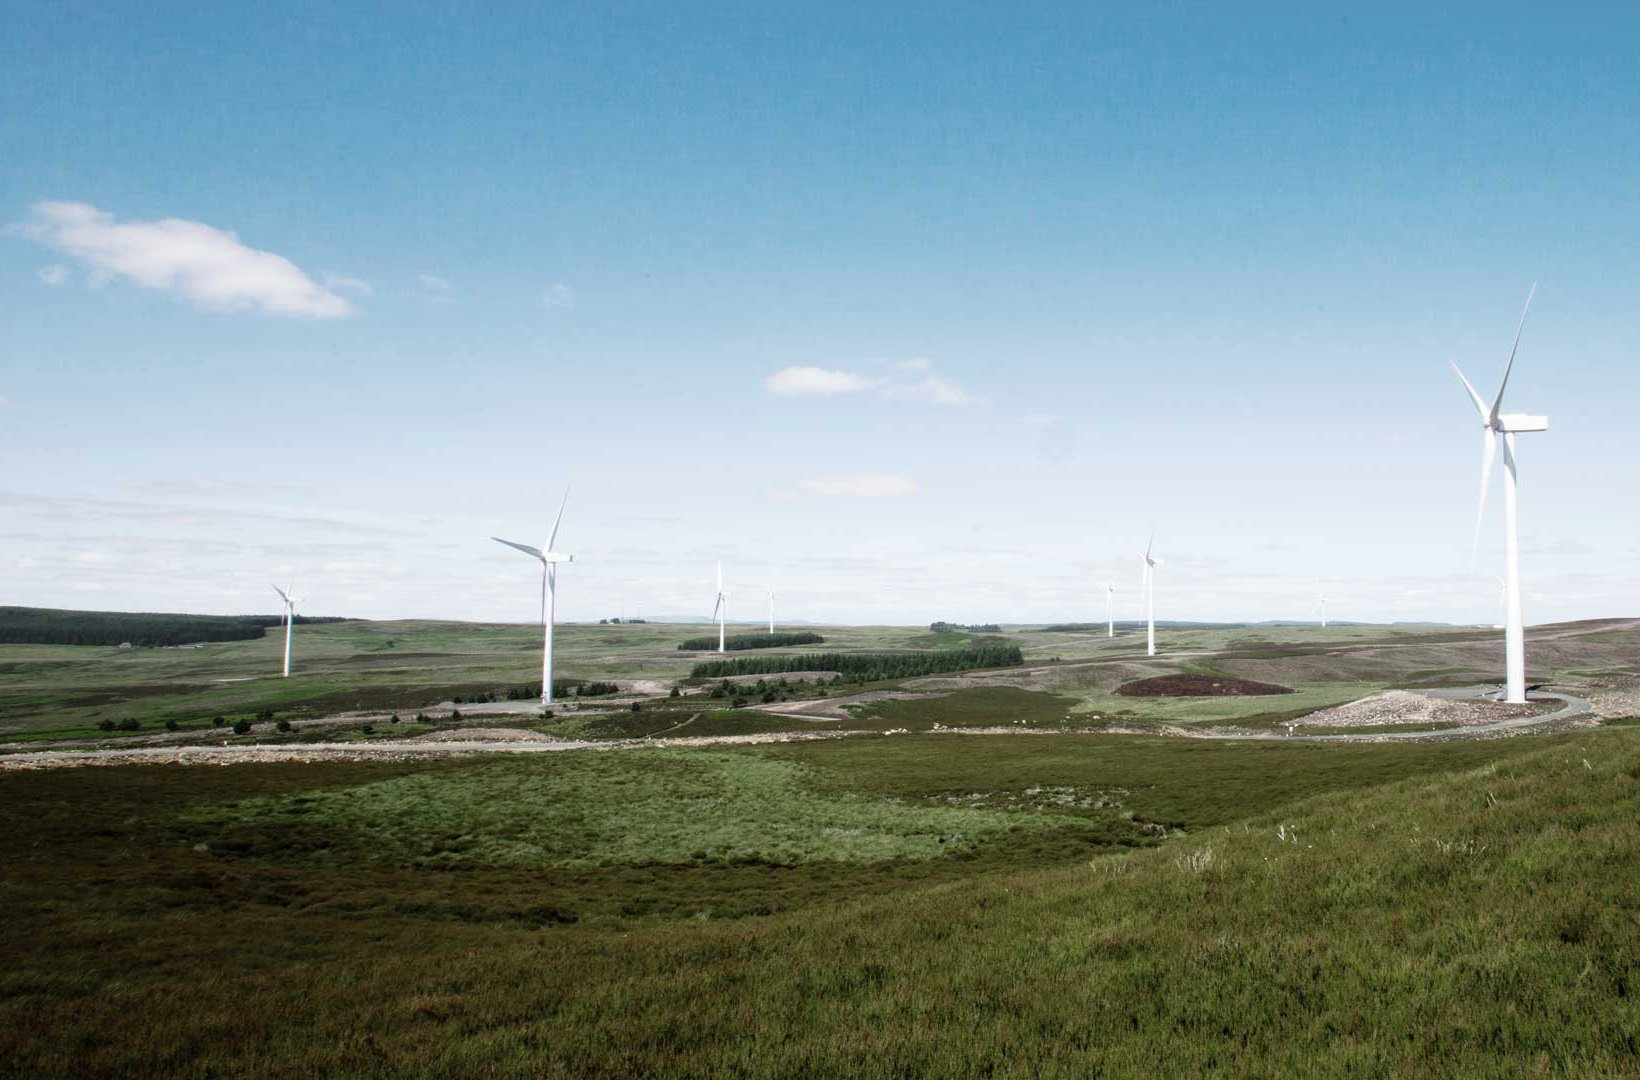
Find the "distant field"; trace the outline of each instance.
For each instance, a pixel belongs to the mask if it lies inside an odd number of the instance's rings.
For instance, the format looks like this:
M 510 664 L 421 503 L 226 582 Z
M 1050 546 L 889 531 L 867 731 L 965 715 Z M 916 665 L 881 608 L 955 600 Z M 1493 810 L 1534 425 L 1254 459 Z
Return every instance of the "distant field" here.
M 448 701 L 499 698 L 539 677 L 540 629 L 504 624 L 350 621 L 297 627 L 294 676 L 278 678 L 283 633 L 256 640 L 209 642 L 196 647 L 118 649 L 106 646 L 0 645 L 0 741 L 128 735 L 98 732 L 98 725 L 135 721 L 138 737 L 152 737 L 172 721 L 182 733 L 214 733 L 213 719 L 254 721 L 266 711 L 299 722 L 354 709 L 414 712 Z M 826 653 L 848 657 L 928 651 L 952 659 L 967 650 L 1019 647 L 1025 663 L 1010 669 L 882 679 L 850 689 L 893 687 L 940 691 L 1006 686 L 1061 696 L 1075 725 L 1229 724 L 1250 729 L 1271 728 L 1306 713 L 1391 687 L 1473 684 L 1496 676 L 1500 644 L 1491 631 L 1349 626 L 1176 629 L 1162 636 L 1163 655 L 1147 659 L 1140 635 L 1011 628 L 1002 634 L 932 633 L 922 627 L 822 627 Z M 693 713 L 818 694 L 805 672 L 801 687 L 739 686 L 708 703 L 667 697 L 673 686 L 691 695 L 712 685 L 689 677 L 698 659 L 679 649 L 700 626 L 652 624 L 560 626 L 557 639 L 558 675 L 569 680 L 619 681 L 652 712 L 632 732 L 639 735 L 686 722 Z M 1534 628 L 1530 634 L 1533 678 L 1576 680 L 1593 674 L 1640 670 L 1640 635 L 1633 628 L 1592 625 Z M 1274 698 L 1125 698 L 1111 693 L 1120 683 L 1176 671 L 1232 676 L 1292 686 L 1298 693 Z M 632 724 L 563 713 L 555 731 L 623 730 Z M 789 646 L 738 655 L 775 668 L 812 648 Z M 1002 708 L 986 719 L 1004 725 L 1016 719 Z M 272 736 L 272 724 L 256 720 L 255 736 Z

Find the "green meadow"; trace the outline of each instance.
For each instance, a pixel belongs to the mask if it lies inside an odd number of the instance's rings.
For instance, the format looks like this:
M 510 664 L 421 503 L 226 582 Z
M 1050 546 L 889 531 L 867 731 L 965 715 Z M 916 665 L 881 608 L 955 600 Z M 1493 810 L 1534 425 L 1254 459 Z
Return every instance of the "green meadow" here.
M 875 736 L 719 750 L 588 751 L 442 761 L 68 769 L 0 774 L 4 972 L 0 972 L 0 1071 L 8 1075 L 1158 1075 L 1633 1075 L 1640 1045 L 1640 728 L 1620 727 L 1494 742 L 1330 747 L 1047 734 Z

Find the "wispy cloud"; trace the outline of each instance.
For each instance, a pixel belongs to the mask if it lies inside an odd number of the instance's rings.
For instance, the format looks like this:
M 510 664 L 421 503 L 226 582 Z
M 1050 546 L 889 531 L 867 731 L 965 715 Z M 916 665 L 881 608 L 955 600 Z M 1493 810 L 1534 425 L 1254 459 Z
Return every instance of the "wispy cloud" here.
M 350 316 L 354 310 L 350 302 L 314 281 L 286 257 L 246 246 L 235 234 L 199 222 L 172 218 L 155 221 L 118 223 L 112 214 L 85 203 L 47 201 L 33 205 L 31 219 L 13 230 L 65 255 L 81 260 L 90 268 L 93 283 L 118 278 L 177 295 L 207 309 L 223 311 L 259 310 L 272 315 L 329 319 Z
M 455 291 L 453 285 L 445 279 L 433 274 L 425 273 L 418 275 L 418 280 L 426 297 L 437 302 L 448 302 L 453 300 Z
M 770 392 L 784 396 L 802 396 L 809 395 L 828 396 L 865 391 L 877 386 L 880 380 L 853 373 L 810 366 L 793 366 L 771 374 L 765 380 L 765 386 Z
M 909 496 L 914 493 L 915 486 L 912 480 L 903 474 L 885 473 L 861 473 L 826 476 L 805 481 L 801 484 L 803 492 L 823 496 L 873 498 Z
M 549 309 L 573 309 L 576 301 L 575 290 L 566 284 L 558 283 L 553 283 L 544 290 L 542 298 L 543 305 Z
M 348 291 L 367 297 L 373 295 L 373 288 L 369 282 L 360 278 L 339 274 L 327 273 L 322 276 L 325 286 L 333 290 Z
M 55 264 L 43 268 L 37 272 L 40 281 L 49 286 L 56 287 L 66 282 L 70 275 L 70 270 L 66 267 L 59 264 Z
M 887 367 L 891 374 L 887 376 L 809 366 L 789 367 L 767 376 L 763 382 L 769 392 L 784 396 L 827 396 L 874 391 L 885 397 L 955 406 L 973 404 L 979 401 L 951 381 L 936 374 L 932 360 L 924 357 L 894 362 L 876 362 Z

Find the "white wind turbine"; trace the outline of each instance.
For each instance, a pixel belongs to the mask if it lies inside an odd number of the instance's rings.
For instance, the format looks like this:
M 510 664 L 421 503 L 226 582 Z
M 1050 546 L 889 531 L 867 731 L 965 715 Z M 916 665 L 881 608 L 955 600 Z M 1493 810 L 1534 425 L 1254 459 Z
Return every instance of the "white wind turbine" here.
M 774 608 L 775 606 L 775 590 L 771 584 L 768 588 L 769 611 L 768 622 L 768 633 L 772 636 L 775 632 Z
M 1548 430 L 1547 417 L 1519 414 L 1502 414 L 1500 410 L 1526 319 L 1535 291 L 1535 283 L 1526 301 L 1505 371 L 1494 399 L 1488 405 L 1454 363 L 1452 367 L 1477 409 L 1484 429 L 1480 492 L 1474 541 L 1477 548 L 1485 511 L 1491 473 L 1498 442 L 1502 442 L 1504 459 L 1506 583 L 1505 644 L 1506 675 L 1505 700 L 1511 703 L 1525 703 L 1524 621 L 1521 596 L 1518 533 L 1518 484 L 1515 454 L 1515 434 Z
M 718 622 L 719 634 L 719 640 L 718 653 L 726 653 L 725 634 L 726 604 L 726 595 L 723 589 L 722 569 L 721 560 L 717 564 L 717 590 L 713 618 Z
M 1326 613 L 1326 607 L 1327 599 L 1324 593 L 1318 586 L 1317 599 L 1316 605 L 1311 609 L 1310 614 L 1314 614 L 1319 612 L 1321 628 L 1326 628 L 1328 624 Z
M 1142 575 L 1142 587 L 1145 593 L 1147 630 L 1147 655 L 1156 655 L 1154 612 L 1154 568 L 1162 563 L 1153 553 L 1154 530 L 1144 553 L 1137 556 L 1143 564 Z
M 553 704 L 553 682 L 555 594 L 556 564 L 573 562 L 573 556 L 552 551 L 567 502 L 567 488 L 548 540 L 543 549 L 491 536 L 494 540 L 536 558 L 542 565 L 542 587 L 541 616 L 544 638 L 541 703 L 546 707 Z
M 272 586 L 282 599 L 285 609 L 285 644 L 284 649 L 282 677 L 288 677 L 290 673 L 294 611 L 299 599 L 294 595 L 291 585 L 282 590 L 276 585 Z
M 1115 590 L 1113 582 L 1107 582 L 1106 588 L 1107 600 L 1107 638 L 1114 638 L 1114 633 L 1113 599 Z

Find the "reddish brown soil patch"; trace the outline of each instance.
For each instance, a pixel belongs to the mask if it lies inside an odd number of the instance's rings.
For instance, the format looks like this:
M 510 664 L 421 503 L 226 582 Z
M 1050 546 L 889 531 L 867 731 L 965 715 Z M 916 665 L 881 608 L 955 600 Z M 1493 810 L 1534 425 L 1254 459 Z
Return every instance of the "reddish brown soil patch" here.
M 1202 697 L 1225 696 L 1261 696 L 1294 693 L 1294 689 L 1278 685 L 1230 677 L 1196 674 L 1174 674 L 1143 679 L 1120 685 L 1115 692 L 1121 695 L 1139 697 Z

